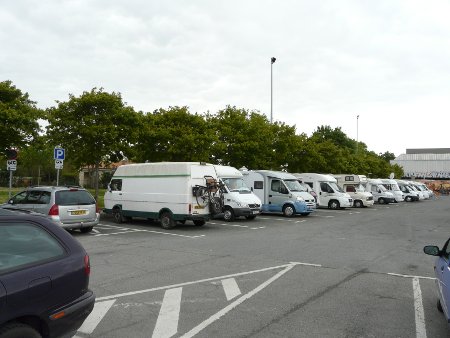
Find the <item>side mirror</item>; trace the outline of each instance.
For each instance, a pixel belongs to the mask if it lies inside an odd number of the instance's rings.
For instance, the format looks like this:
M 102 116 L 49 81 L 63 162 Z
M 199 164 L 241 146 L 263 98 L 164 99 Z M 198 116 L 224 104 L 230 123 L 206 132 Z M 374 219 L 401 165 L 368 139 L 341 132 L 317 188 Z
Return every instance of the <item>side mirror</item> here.
M 112 191 L 110 184 L 108 184 L 107 187 L 107 191 L 110 192 Z
M 435 246 L 425 246 L 423 249 L 424 253 L 428 255 L 436 256 L 440 256 L 440 251 L 439 247 Z
M 13 199 L 10 199 L 10 201 L 9 199 L 7 203 L 13 205 L 14 203 Z

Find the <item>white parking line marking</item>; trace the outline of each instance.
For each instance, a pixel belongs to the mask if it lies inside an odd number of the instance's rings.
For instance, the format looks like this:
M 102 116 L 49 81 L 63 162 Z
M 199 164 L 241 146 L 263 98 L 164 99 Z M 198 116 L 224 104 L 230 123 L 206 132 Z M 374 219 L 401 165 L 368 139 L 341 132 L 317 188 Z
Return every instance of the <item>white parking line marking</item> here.
M 408 275 L 393 273 L 387 273 L 387 275 L 395 276 L 399 277 L 408 278 L 412 278 L 425 279 L 434 280 L 436 279 L 432 277 L 422 276 L 412 275 Z
M 112 233 L 103 233 L 92 235 L 95 236 L 101 236 L 118 235 L 127 233 L 140 232 L 154 233 L 157 234 L 173 236 L 179 237 L 190 238 L 201 238 L 206 236 L 204 235 L 199 235 L 191 236 L 178 234 L 174 233 L 170 233 L 158 231 L 149 230 L 141 229 L 134 229 L 126 228 L 127 231 L 118 232 Z
M 296 265 L 294 264 L 290 264 L 284 269 L 259 286 L 236 300 L 224 308 L 201 323 L 185 334 L 180 337 L 184 338 L 188 338 L 193 337 L 211 324 L 218 320 L 223 316 L 236 307 L 262 290 L 289 271 Z
M 152 338 L 169 338 L 176 334 L 178 329 L 178 324 L 180 309 L 182 291 L 181 287 L 173 289 L 166 290 L 164 297 L 157 321 L 153 333 Z
M 296 223 L 302 223 L 307 221 L 305 220 L 301 220 L 299 221 L 294 222 Z
M 227 300 L 228 301 L 240 295 L 242 293 L 241 292 L 237 283 L 235 279 L 234 278 L 230 278 L 221 281 Z
M 109 310 L 116 300 L 117 299 L 112 299 L 112 300 L 100 302 L 96 302 L 94 305 L 94 309 L 86 319 L 82 325 L 77 331 L 86 334 L 91 334 Z
M 416 332 L 416 337 L 419 338 L 425 338 L 427 337 L 426 333 L 425 318 L 423 305 L 422 301 L 422 297 L 419 278 L 415 277 L 413 279 L 414 301 L 415 312 Z

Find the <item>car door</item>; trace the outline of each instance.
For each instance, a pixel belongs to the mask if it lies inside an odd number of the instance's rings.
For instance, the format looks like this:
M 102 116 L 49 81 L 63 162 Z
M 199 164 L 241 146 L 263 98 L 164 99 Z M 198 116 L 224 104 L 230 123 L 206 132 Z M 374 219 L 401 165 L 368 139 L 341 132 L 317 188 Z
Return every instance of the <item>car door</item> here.
M 438 280 L 438 287 L 441 298 L 441 304 L 448 321 L 450 318 L 449 308 L 450 304 L 450 263 L 449 259 L 450 255 L 450 250 L 449 239 L 444 246 L 442 250 L 442 255 L 437 259 L 436 268 L 436 276 Z
M 324 182 L 320 182 L 319 202 L 319 205 L 323 206 L 327 206 L 329 202 L 330 198 L 330 194 L 331 196 L 334 192 L 334 190 L 330 187 L 328 183 Z
M 284 184 L 282 180 L 273 178 L 270 179 L 269 190 L 270 188 L 269 195 L 269 211 L 282 211 L 282 208 L 284 203 L 288 198 L 288 194 L 289 194 L 288 190 Z

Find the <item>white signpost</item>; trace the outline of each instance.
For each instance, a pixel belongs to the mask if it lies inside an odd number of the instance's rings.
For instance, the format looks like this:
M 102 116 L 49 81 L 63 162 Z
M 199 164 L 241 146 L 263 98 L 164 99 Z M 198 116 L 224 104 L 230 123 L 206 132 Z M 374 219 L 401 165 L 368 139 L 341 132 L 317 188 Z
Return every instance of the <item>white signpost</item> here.
M 59 186 L 59 172 L 62 168 L 63 170 L 63 164 L 65 157 L 65 149 L 56 147 L 54 149 L 55 168 L 57 171 L 57 186 Z
M 10 159 L 12 160 L 7 160 L 7 170 L 8 170 L 10 175 L 9 180 L 9 198 L 11 198 L 12 186 L 12 181 L 13 171 L 16 171 L 17 169 L 17 160 L 13 159 L 14 160 Z

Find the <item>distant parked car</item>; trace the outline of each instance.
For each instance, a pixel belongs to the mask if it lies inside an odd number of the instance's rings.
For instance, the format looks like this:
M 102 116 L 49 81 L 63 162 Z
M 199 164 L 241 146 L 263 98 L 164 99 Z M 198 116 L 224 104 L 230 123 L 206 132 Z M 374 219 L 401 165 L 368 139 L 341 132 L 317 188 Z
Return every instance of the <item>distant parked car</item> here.
M 95 295 L 89 288 L 90 263 L 89 256 L 79 242 L 67 232 L 43 215 L 17 210 L 0 209 L 0 338 L 29 338 L 73 336 L 95 306 Z
M 94 198 L 85 188 L 78 187 L 35 186 L 37 187 L 30 187 L 14 196 L 5 204 L 0 207 L 29 210 L 46 215 L 63 228 L 68 229 L 78 229 L 84 233 L 90 232 L 99 223 L 100 215 L 99 210 L 96 202 Z
M 448 323 L 450 323 L 450 255 L 450 246 L 449 244 L 450 240 L 449 238 L 442 249 L 437 246 L 428 245 L 424 247 L 424 252 L 429 255 L 435 256 L 437 257 L 435 261 L 434 268 L 435 275 L 436 279 L 437 293 L 438 294 L 437 307 L 440 312 L 443 312 Z

